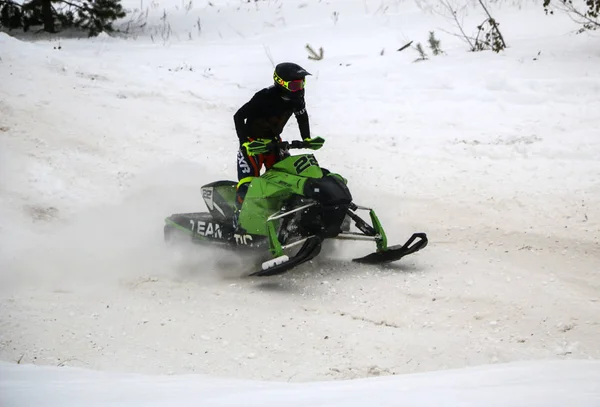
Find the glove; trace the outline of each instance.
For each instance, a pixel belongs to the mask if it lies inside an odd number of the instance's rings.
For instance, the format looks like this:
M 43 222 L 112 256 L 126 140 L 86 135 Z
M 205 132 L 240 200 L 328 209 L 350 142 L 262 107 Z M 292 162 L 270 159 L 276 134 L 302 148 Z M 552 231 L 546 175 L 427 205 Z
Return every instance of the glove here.
M 323 145 L 325 141 L 323 138 L 318 136 L 319 137 L 312 138 L 308 138 L 304 140 L 306 148 L 316 150 L 320 149 Z
M 246 149 L 248 156 L 253 156 L 259 154 L 267 153 L 269 150 L 269 148 L 266 142 L 262 140 L 255 140 L 251 142 L 246 142 L 242 144 L 242 147 Z

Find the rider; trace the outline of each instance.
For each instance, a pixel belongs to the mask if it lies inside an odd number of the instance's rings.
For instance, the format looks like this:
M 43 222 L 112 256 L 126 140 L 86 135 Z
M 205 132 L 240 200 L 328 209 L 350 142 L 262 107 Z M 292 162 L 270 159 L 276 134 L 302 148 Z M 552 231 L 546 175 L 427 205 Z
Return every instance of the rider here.
M 259 176 L 263 165 L 268 169 L 290 153 L 285 153 L 279 156 L 269 150 L 267 143 L 274 141 L 278 142 L 282 141 L 280 136 L 291 115 L 294 114 L 298 123 L 300 134 L 307 147 L 316 150 L 323 146 L 324 141 L 321 137 L 311 138 L 310 134 L 309 121 L 304 99 L 305 91 L 306 75 L 312 75 L 296 63 L 285 62 L 277 65 L 274 71 L 274 84 L 259 91 L 233 115 L 240 146 L 237 156 L 237 164 L 238 178 L 236 203 L 239 211 L 242 204 L 252 178 Z

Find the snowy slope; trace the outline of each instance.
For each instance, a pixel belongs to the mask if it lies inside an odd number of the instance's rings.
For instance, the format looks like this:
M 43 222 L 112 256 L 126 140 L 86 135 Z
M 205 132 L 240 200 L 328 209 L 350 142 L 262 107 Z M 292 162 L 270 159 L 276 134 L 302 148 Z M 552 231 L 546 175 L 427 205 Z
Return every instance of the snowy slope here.
M 129 407 L 170 406 L 251 406 L 262 407 L 318 405 L 323 407 L 338 406 L 352 407 L 365 406 L 399 406 L 408 405 L 417 407 L 452 406 L 532 406 L 561 407 L 568 405 L 583 407 L 596 407 L 600 398 L 600 363 L 596 361 L 565 361 L 521 363 L 392 377 L 387 377 L 325 383 L 272 383 L 212 378 L 195 375 L 167 376 L 150 376 L 99 372 L 70 368 L 20 366 L 1 363 L 0 369 L 3 379 L 0 383 L 0 400 L 6 406 L 56 407 L 61 406 L 125 406 Z
M 310 381 L 392 375 L 527 360 L 600 358 L 600 310 L 600 73 L 597 35 L 573 35 L 574 25 L 566 16 L 546 17 L 536 3 L 494 3 L 493 10 L 511 47 L 503 53 L 468 53 L 461 41 L 441 30 L 455 30 L 448 20 L 401 1 L 272 1 L 252 3 L 225 0 L 208 3 L 152 2 L 148 7 L 148 24 L 132 38 L 46 39 L 31 42 L 0 35 L 0 360 L 149 374 L 184 373 L 274 381 Z M 403 241 L 415 230 L 428 232 L 431 243 L 423 252 L 387 268 L 359 267 L 347 259 L 373 250 L 368 244 L 350 244 L 287 275 L 268 279 L 244 279 L 244 259 L 206 251 L 183 251 L 175 258 L 163 247 L 162 219 L 171 213 L 202 210 L 199 185 L 217 179 L 235 178 L 236 138 L 231 115 L 256 91 L 271 82 L 271 56 L 274 60 L 296 60 L 311 71 L 307 99 L 313 132 L 328 140 L 317 156 L 324 165 L 347 176 L 357 203 L 375 206 L 393 243 Z M 415 50 L 394 51 L 410 39 L 425 43 L 429 30 L 435 30 L 447 54 L 414 64 Z M 325 49 L 323 61 L 307 60 L 306 43 Z M 473 7 L 465 21 L 473 26 L 481 21 L 479 12 Z M 298 137 L 293 120 L 284 131 L 286 140 Z M 556 373 L 550 365 L 530 365 L 534 368 Z M 3 366 L 13 376 L 22 367 Z

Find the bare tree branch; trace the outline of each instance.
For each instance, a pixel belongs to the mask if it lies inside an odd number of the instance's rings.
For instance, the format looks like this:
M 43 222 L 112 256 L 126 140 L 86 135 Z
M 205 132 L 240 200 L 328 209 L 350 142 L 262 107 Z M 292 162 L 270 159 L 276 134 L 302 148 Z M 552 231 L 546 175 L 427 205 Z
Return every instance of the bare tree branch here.
M 464 31 L 463 26 L 463 25 L 458 19 L 456 10 L 451 5 L 448 0 L 439 0 L 442 5 L 448 10 L 452 16 L 456 25 L 460 31 L 464 39 L 469 45 L 471 49 L 475 48 L 473 44 L 470 40 L 469 38 Z
M 271 63 L 274 69 L 275 65 L 275 64 L 271 54 L 270 50 L 267 46 L 263 44 L 263 47 L 267 56 L 267 57 Z
M 560 1 L 558 6 L 556 6 L 559 10 L 568 14 L 571 19 L 576 23 L 582 25 L 590 24 L 591 25 L 600 28 L 600 20 L 595 20 L 586 14 L 577 9 L 573 4 L 566 1 Z M 578 17 L 584 21 L 576 19 L 573 15 Z
M 483 0 L 478 0 L 480 4 L 486 13 L 489 19 L 490 24 L 493 26 L 502 44 L 502 49 L 506 48 L 506 44 L 502 35 L 499 29 L 495 19 L 493 18 L 486 7 L 483 2 Z
M 442 29 L 440 29 L 440 31 L 458 38 L 463 40 L 463 41 L 467 42 L 467 39 L 475 42 L 476 43 L 478 42 L 485 45 L 489 47 L 491 47 L 491 45 L 488 41 L 481 39 L 478 38 L 479 34 L 475 37 L 470 36 L 466 36 L 466 37 L 461 34 L 453 33 L 449 31 Z M 475 51 L 477 47 L 475 47 L 471 49 L 471 51 Z
M 398 49 L 397 51 L 402 51 L 410 46 L 413 42 L 414 41 L 411 41 L 409 42 L 403 46 Z

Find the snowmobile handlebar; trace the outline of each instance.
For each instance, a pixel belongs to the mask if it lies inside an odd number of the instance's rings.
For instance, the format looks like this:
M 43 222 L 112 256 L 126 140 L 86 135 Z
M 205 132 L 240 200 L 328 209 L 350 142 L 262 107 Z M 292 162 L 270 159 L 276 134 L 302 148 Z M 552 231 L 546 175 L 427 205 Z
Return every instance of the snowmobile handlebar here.
M 292 142 L 288 142 L 284 141 L 278 144 L 280 148 L 289 149 L 299 149 L 308 148 L 309 144 L 308 142 L 297 140 L 293 140 Z
M 285 151 L 291 149 L 300 149 L 309 148 L 310 144 L 304 141 L 296 140 L 292 140 L 294 141 L 288 142 L 289 141 L 273 142 L 269 143 L 269 148 L 272 150 L 281 150 Z

